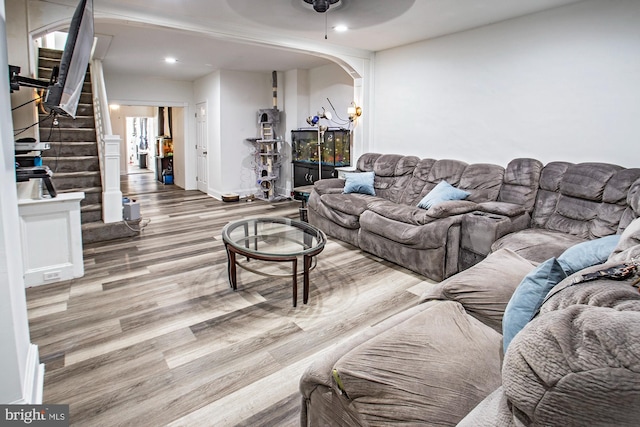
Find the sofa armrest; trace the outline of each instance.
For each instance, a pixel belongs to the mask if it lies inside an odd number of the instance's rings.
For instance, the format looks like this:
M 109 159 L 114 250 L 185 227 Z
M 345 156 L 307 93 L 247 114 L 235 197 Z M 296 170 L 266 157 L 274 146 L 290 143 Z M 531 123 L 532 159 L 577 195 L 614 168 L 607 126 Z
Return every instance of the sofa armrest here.
M 433 302 L 430 307 L 358 346 L 337 361 L 334 368 L 337 385 L 342 392 L 341 398 L 348 402 L 340 406 L 356 416 L 363 425 L 381 425 L 389 422 L 391 415 L 395 423 L 409 425 L 455 425 L 474 407 L 500 385 L 500 335 L 466 313 L 460 304 L 449 301 Z
M 332 193 L 342 193 L 344 189 L 345 181 L 344 179 L 336 178 L 330 178 L 319 180 L 314 182 L 313 189 L 320 195 Z
M 519 216 L 526 212 L 526 210 L 524 206 L 518 204 L 503 202 L 492 201 L 490 202 L 485 202 L 479 203 L 479 210 L 485 212 L 510 217 L 514 217 Z
M 451 216 L 465 214 L 474 211 L 478 208 L 477 204 L 471 201 L 463 200 L 456 200 L 454 201 L 448 201 L 440 203 L 432 207 L 427 210 L 427 215 L 434 218 L 443 218 Z
M 495 240 L 512 231 L 512 222 L 509 217 L 502 215 L 480 211 L 475 211 L 464 216 L 462 220 L 462 230 L 461 243 L 463 248 L 477 254 L 487 256 L 491 251 L 491 246 Z
M 375 200 L 368 203 L 367 209 L 385 218 L 404 223 L 418 226 L 425 225 L 443 218 L 446 218 L 474 211 L 478 206 L 476 203 L 468 201 L 449 201 L 438 204 L 426 210 L 418 207 L 398 204 L 387 200 Z
M 329 350 L 313 360 L 312 364 L 307 368 L 301 377 L 300 382 L 300 390 L 304 398 L 309 396 L 317 386 L 321 385 L 332 388 L 336 385 L 332 373 L 333 367 L 337 361 L 356 347 L 366 342 L 384 331 L 429 308 L 434 302 L 428 303 L 419 304 L 390 317 L 379 323 L 358 333 Z
M 463 216 L 461 227 L 461 255 L 459 268 L 462 270 L 466 269 L 475 264 L 487 256 L 491 252 L 491 248 L 494 242 L 507 234 L 522 230 L 528 227 L 530 223 L 530 215 L 523 210 L 518 214 L 511 216 L 481 211 L 475 211 Z M 517 209 L 510 212 L 515 213 Z

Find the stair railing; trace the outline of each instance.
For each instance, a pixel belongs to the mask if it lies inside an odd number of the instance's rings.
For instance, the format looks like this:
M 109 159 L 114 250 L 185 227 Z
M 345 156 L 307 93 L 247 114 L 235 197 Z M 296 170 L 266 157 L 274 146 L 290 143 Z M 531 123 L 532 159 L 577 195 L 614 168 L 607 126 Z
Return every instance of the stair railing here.
M 120 147 L 122 139 L 119 135 L 113 135 L 112 130 L 102 64 L 101 60 L 92 60 L 92 82 L 93 104 L 101 174 L 102 188 L 102 217 L 104 223 L 111 223 L 123 221 L 122 202 L 122 193 L 120 187 Z

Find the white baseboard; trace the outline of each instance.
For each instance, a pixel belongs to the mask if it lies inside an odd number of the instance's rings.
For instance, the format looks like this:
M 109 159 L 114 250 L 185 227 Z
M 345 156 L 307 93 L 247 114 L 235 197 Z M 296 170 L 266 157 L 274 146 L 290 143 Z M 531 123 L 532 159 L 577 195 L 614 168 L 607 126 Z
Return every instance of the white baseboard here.
M 42 404 L 43 398 L 44 374 L 45 366 L 39 362 L 39 356 L 38 345 L 30 344 L 25 368 L 26 368 L 23 386 L 23 397 L 19 400 L 12 403 L 13 404 Z

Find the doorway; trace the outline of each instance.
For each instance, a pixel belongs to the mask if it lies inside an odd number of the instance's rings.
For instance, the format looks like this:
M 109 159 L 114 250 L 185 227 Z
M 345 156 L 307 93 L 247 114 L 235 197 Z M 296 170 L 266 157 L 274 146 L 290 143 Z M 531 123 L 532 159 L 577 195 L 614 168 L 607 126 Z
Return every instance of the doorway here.
M 154 174 L 157 180 L 183 188 L 195 189 L 195 162 L 192 144 L 190 152 L 186 144 L 187 137 L 186 122 L 186 108 L 182 106 L 142 105 L 125 105 L 113 103 L 110 107 L 112 130 L 113 134 L 121 136 L 122 142 L 120 148 L 120 170 L 123 175 L 129 174 L 148 173 Z M 146 168 L 140 168 L 139 150 L 144 150 L 145 145 L 140 136 L 146 136 Z M 146 134 L 141 134 L 141 128 L 146 129 Z M 135 137 L 133 132 L 134 122 L 136 126 Z M 171 167 L 165 164 L 170 161 Z M 164 179 L 170 175 L 172 179 Z M 189 157 L 193 165 L 188 161 Z
M 127 174 L 144 173 L 153 173 L 153 166 L 155 161 L 154 142 L 156 137 L 155 132 L 155 117 L 126 117 L 126 136 L 125 141 L 127 152 Z

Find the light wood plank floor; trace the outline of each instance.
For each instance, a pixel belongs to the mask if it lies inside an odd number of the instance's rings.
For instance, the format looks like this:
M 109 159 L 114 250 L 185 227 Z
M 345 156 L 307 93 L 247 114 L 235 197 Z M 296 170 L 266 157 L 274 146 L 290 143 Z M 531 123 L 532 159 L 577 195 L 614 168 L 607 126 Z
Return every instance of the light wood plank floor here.
M 301 288 L 297 308 L 292 307 L 291 278 L 268 278 L 238 269 L 238 292 L 233 292 L 228 285 L 226 255 L 221 238 L 222 227 L 231 220 L 252 216 L 273 216 L 298 217 L 299 201 L 222 203 L 197 191 L 187 191 L 155 182 L 152 174 L 134 174 L 123 180 L 123 194 L 140 202 L 142 217 L 151 221 L 138 237 L 84 246 L 85 276 L 79 279 L 27 289 L 31 341 L 39 346 L 41 360 L 45 363 L 44 402 L 69 404 L 72 426 L 293 426 L 299 423 L 300 401 L 298 386 L 300 375 L 313 359 L 341 341 L 395 313 L 417 303 L 419 294 L 431 283 L 423 277 L 365 253 L 345 243 L 330 239 L 311 274 L 309 305 L 302 305 Z M 264 268 L 285 268 L 274 263 Z

